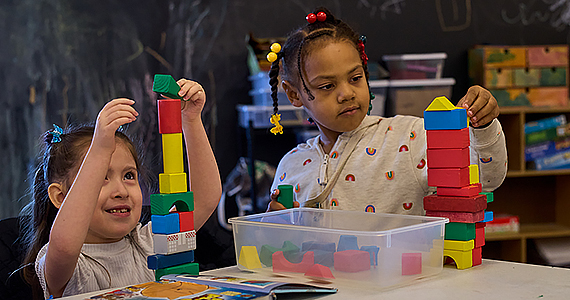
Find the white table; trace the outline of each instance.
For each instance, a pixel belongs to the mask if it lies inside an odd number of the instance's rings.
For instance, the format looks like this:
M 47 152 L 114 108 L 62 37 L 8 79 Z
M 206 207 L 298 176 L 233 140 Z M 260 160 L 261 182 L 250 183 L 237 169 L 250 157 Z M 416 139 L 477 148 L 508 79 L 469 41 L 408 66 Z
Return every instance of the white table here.
M 364 290 L 353 287 L 336 285 L 338 292 L 334 294 L 319 296 L 309 294 L 301 295 L 297 298 L 287 297 L 287 299 L 348 299 L 352 300 L 371 299 L 390 299 L 402 300 L 411 299 L 464 300 L 475 299 L 479 300 L 498 299 L 570 299 L 570 269 L 541 266 L 484 259 L 482 264 L 465 270 L 458 270 L 451 266 L 444 266 L 442 272 L 434 276 L 418 280 L 408 285 L 383 291 Z M 201 274 L 230 276 L 257 279 L 262 278 L 259 274 L 243 272 L 234 266 L 225 268 L 201 272 Z M 84 299 L 89 296 L 103 293 L 99 292 L 65 298 L 66 299 Z

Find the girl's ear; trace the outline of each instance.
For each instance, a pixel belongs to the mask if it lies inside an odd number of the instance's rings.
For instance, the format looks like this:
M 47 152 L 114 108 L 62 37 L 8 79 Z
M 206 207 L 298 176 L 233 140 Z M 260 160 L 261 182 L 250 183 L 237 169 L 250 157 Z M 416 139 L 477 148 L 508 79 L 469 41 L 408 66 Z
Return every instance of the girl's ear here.
M 296 107 L 299 107 L 304 106 L 303 105 L 300 99 L 300 95 L 298 89 L 293 86 L 290 82 L 285 80 L 286 81 L 282 81 L 282 87 L 292 105 Z
M 64 191 L 62 185 L 59 183 L 52 183 L 48 188 L 48 193 L 50 200 L 55 207 L 59 209 L 65 197 Z

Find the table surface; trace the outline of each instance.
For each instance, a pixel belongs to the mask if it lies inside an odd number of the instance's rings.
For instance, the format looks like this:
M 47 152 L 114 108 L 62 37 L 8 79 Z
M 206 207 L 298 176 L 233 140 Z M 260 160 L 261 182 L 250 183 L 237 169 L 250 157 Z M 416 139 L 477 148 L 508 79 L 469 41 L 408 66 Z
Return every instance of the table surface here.
M 339 289 L 336 294 L 323 295 L 305 294 L 292 297 L 288 296 L 287 299 L 359 299 L 436 299 L 441 300 L 448 299 L 453 300 L 482 299 L 570 299 L 570 269 L 543 266 L 484 259 L 482 264 L 468 269 L 458 270 L 451 266 L 444 266 L 442 272 L 434 276 L 417 280 L 407 285 L 383 291 L 366 290 L 356 287 L 335 285 Z M 201 272 L 201 274 L 238 277 L 256 279 L 267 279 L 258 274 L 240 271 L 236 266 Z M 68 300 L 81 299 L 104 292 L 102 291 L 64 298 Z

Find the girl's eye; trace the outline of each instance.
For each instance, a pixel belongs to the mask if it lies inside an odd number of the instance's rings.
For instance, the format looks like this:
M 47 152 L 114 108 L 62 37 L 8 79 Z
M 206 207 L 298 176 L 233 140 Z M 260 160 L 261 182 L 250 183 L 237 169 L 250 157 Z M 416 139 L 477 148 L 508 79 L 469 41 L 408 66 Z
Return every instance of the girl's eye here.
M 356 82 L 362 79 L 363 77 L 362 75 L 358 75 L 353 77 L 350 79 L 354 82 Z
M 127 180 L 132 180 L 136 179 L 136 177 L 134 173 L 132 172 L 127 172 L 124 177 Z
M 318 88 L 324 90 L 329 90 L 333 88 L 333 84 L 326 84 L 321 86 Z

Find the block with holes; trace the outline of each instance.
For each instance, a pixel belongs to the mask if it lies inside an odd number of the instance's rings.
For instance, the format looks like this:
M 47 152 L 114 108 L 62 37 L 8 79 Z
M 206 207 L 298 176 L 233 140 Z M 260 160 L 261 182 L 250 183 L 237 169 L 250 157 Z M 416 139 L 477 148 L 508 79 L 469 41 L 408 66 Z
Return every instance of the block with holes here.
M 159 185 L 160 193 L 163 194 L 182 193 L 187 191 L 187 173 L 177 173 L 173 174 L 159 173 Z
M 193 231 L 181 232 L 167 235 L 159 234 L 153 234 L 154 249 L 155 253 L 160 254 L 165 254 L 167 255 L 196 249 L 196 233 L 193 229 Z
M 164 174 L 171 174 L 180 173 L 184 172 L 183 149 L 183 141 L 182 133 L 173 133 L 169 134 L 162 134 L 162 144 L 163 164 Z

